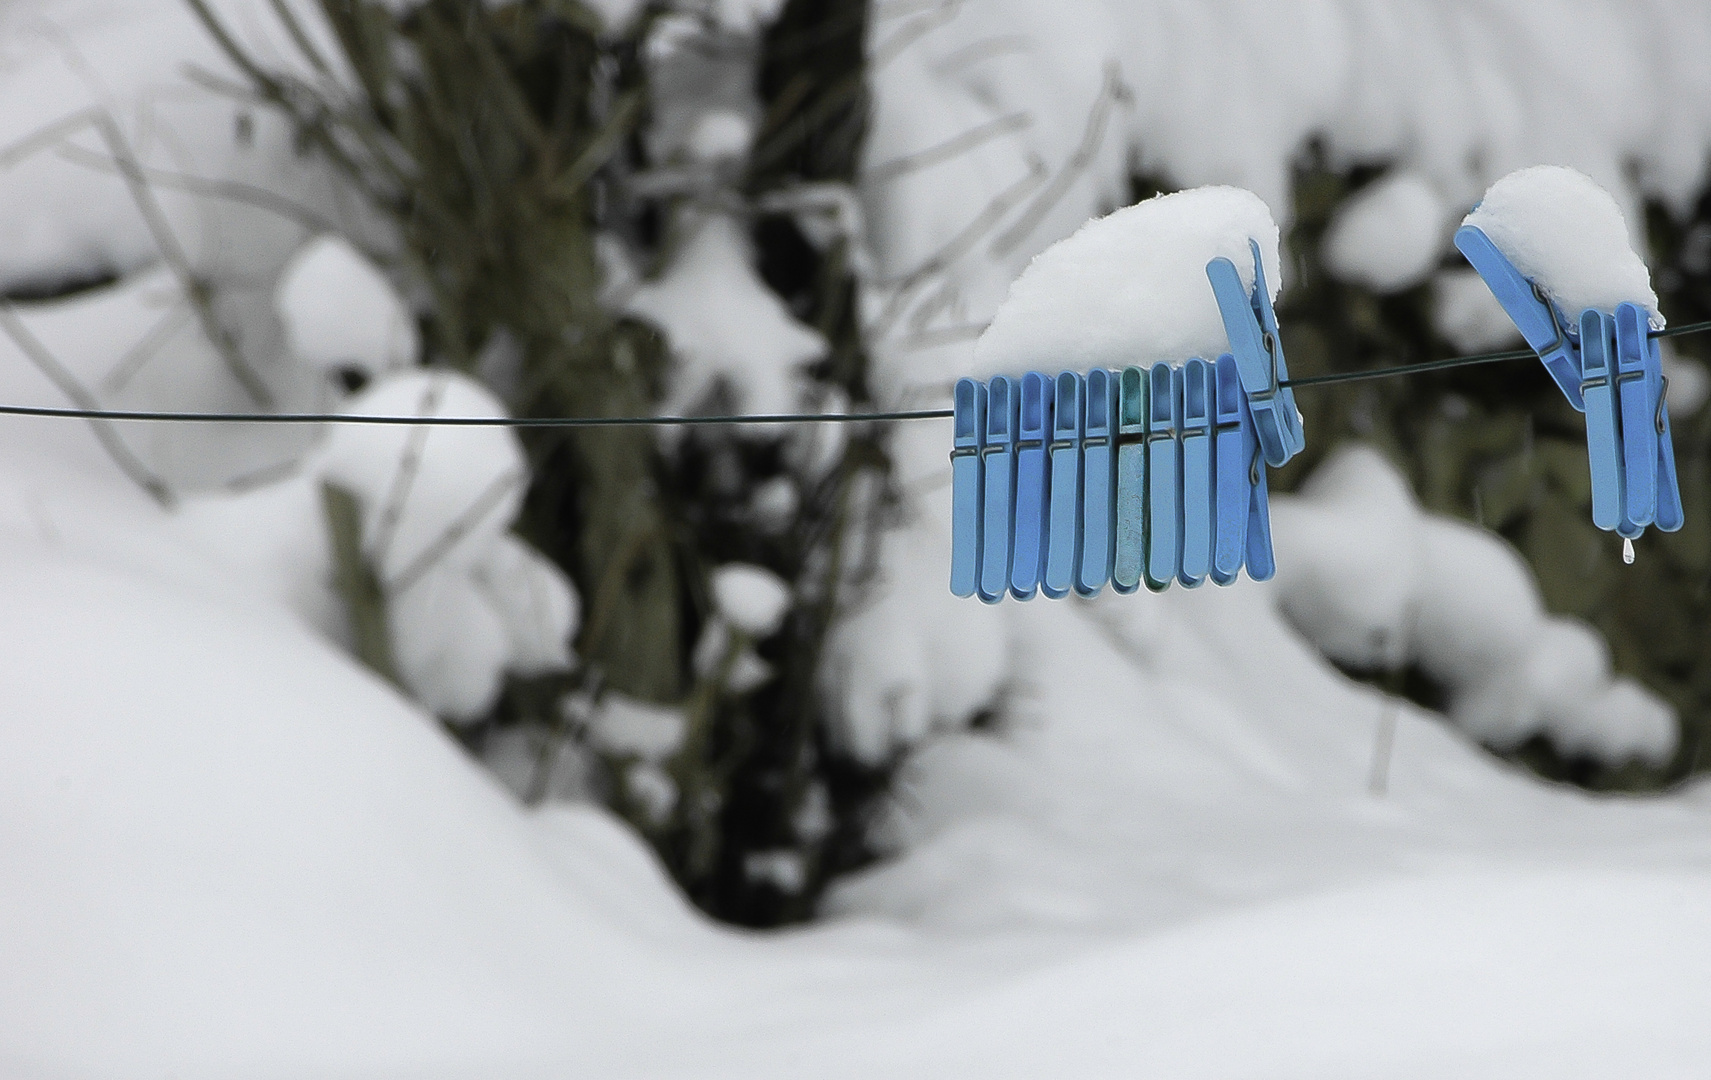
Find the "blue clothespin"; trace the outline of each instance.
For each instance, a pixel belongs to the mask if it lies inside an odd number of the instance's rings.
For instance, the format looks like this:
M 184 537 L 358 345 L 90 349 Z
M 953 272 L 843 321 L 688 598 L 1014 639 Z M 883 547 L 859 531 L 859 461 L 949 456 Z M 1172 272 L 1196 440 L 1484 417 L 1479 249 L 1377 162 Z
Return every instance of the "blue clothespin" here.
M 1479 274 L 1531 347 L 1538 355 L 1551 376 L 1576 410 L 1586 411 L 1581 388 L 1581 368 L 1571 336 L 1570 323 L 1534 282 L 1522 275 L 1478 226 L 1462 225 L 1454 235 L 1454 243 Z
M 1266 581 L 1274 576 L 1276 568 L 1269 518 L 1269 498 L 1263 453 L 1253 415 L 1243 394 L 1242 411 L 1243 452 L 1249 464 L 1250 509 L 1247 528 L 1245 564 L 1249 577 L 1256 581 Z
M 1190 358 L 1180 368 L 1183 406 L 1180 432 L 1182 521 L 1181 558 L 1177 579 L 1186 587 L 1198 587 L 1211 571 L 1214 532 L 1213 410 L 1214 406 L 1214 367 L 1199 358 Z
M 987 388 L 974 379 L 962 378 L 956 384 L 953 399 L 953 447 L 951 454 L 953 476 L 951 590 L 958 597 L 974 596 L 979 584 L 983 494 L 981 449 L 984 443 Z
M 1047 440 L 1052 427 L 1053 381 L 1040 372 L 1028 372 L 1022 377 L 1020 392 L 1020 415 L 1016 448 L 1016 492 L 1013 516 L 1014 530 L 1013 557 L 1010 579 L 1010 594 L 1018 600 L 1029 600 L 1036 594 L 1044 570 L 1050 477 L 1047 465 Z
M 990 381 L 987 392 L 986 429 L 982 453 L 984 489 L 982 547 L 978 594 L 985 603 L 998 603 L 1009 587 L 1013 533 L 1013 510 L 1016 480 L 1016 444 L 1018 420 L 1018 395 L 1015 381 L 1005 376 L 995 376 Z
M 1214 371 L 1214 546 L 1210 574 L 1217 585 L 1231 585 L 1237 578 L 1244 561 L 1253 495 L 1250 471 L 1257 462 L 1250 450 L 1251 428 L 1238 368 L 1233 355 L 1226 353 L 1218 358 Z
M 1667 381 L 1662 373 L 1661 352 L 1658 342 L 1651 336 L 1647 311 L 1633 303 L 1618 304 L 1615 314 L 1617 366 L 1622 398 L 1624 453 L 1628 477 L 1648 477 L 1652 497 L 1652 525 L 1669 533 L 1681 529 L 1683 517 L 1666 397 Z M 1643 395 L 1640 386 L 1631 384 L 1628 373 L 1636 369 L 1643 372 Z M 1630 416 L 1630 392 L 1639 405 Z M 1649 466 L 1644 457 L 1655 450 L 1655 454 Z M 1641 437 L 1637 440 L 1629 436 L 1631 432 Z
M 1206 271 L 1217 301 L 1266 460 L 1272 467 L 1280 467 L 1305 447 L 1305 438 L 1292 390 L 1284 384 L 1289 377 L 1275 315 L 1264 276 L 1259 243 L 1249 239 L 1254 266 L 1254 287 L 1251 294 L 1243 288 L 1233 262 L 1221 256 L 1208 262 Z
M 1117 377 L 1110 371 L 1096 368 L 1086 376 L 1084 398 L 1082 549 L 1075 589 L 1082 596 L 1095 596 L 1112 577 L 1116 545 L 1117 501 L 1117 429 L 1119 389 Z
M 1075 585 L 1081 557 L 1082 534 L 1084 407 L 1084 380 L 1078 373 L 1065 371 L 1055 381 L 1051 442 L 1048 447 L 1050 475 L 1050 493 L 1045 570 L 1040 588 L 1049 599 L 1066 597 Z
M 1580 377 L 1578 386 L 1586 419 L 1594 523 L 1598 528 L 1631 537 L 1638 535 L 1638 525 L 1624 519 L 1623 470 L 1619 412 L 1615 384 L 1614 321 L 1612 316 L 1592 309 L 1581 312 L 1579 352 Z
M 1617 316 L 1608 317 L 1617 408 L 1620 419 L 1620 440 L 1622 469 L 1623 523 L 1634 531 L 1621 534 L 1636 536 L 1655 520 L 1658 501 L 1659 430 L 1656 387 L 1649 371 L 1650 348 L 1646 337 L 1629 338 L 1624 349 Z M 1632 323 L 1632 304 L 1622 304 L 1630 310 L 1628 322 Z M 1661 369 L 1656 380 L 1661 383 Z
M 1145 582 L 1151 591 L 1163 591 L 1180 572 L 1182 547 L 1182 479 L 1180 465 L 1180 435 L 1182 420 L 1182 378 L 1180 370 L 1160 361 L 1152 366 L 1149 375 L 1147 439 L 1147 493 Z
M 1135 365 L 1123 368 L 1118 383 L 1116 542 L 1112 576 L 1113 588 L 1120 593 L 1133 593 L 1144 578 L 1148 538 L 1147 477 L 1147 440 L 1149 408 L 1149 381 L 1147 372 Z

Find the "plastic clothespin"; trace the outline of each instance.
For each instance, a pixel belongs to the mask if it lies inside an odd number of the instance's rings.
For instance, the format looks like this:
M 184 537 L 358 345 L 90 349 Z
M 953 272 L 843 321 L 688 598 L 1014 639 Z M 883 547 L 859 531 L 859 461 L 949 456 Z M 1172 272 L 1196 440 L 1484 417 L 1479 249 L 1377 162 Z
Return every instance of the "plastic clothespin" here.
M 1081 553 L 1075 586 L 1078 594 L 1091 597 L 1097 594 L 1112 577 L 1116 544 L 1117 502 L 1117 447 L 1119 380 L 1112 372 L 1096 368 L 1087 375 L 1084 388 L 1082 538 Z
M 1010 577 L 1010 594 L 1018 600 L 1029 600 L 1037 593 L 1044 568 L 1050 477 L 1047 459 L 1047 442 L 1052 426 L 1053 384 L 1050 378 L 1039 372 L 1027 372 L 1020 382 L 1020 415 L 1016 448 L 1016 492 L 1013 516 L 1014 530 L 1013 555 Z
M 1614 321 L 1613 316 L 1588 308 L 1580 316 L 1579 379 L 1578 388 L 1585 414 L 1592 495 L 1592 516 L 1596 527 L 1630 537 L 1637 536 L 1642 527 L 1624 518 L 1625 501 L 1623 493 L 1624 470 L 1620 434 L 1619 405 L 1616 399 Z
M 1478 273 L 1519 330 L 1528 344 L 1538 355 L 1549 373 L 1575 409 L 1585 411 L 1586 407 L 1581 389 L 1582 374 L 1569 323 L 1535 283 L 1523 275 L 1478 226 L 1463 225 L 1454 234 L 1454 243 Z
M 1238 368 L 1233 356 L 1227 353 L 1219 357 L 1214 368 L 1214 543 L 1210 575 L 1218 586 L 1230 585 L 1236 580 L 1244 563 L 1249 519 L 1254 501 L 1250 471 L 1255 463 L 1250 446 L 1251 421 L 1245 423 L 1246 405 Z
M 1016 465 L 1015 444 L 1017 439 L 1018 399 L 1016 381 L 1004 376 L 995 376 L 988 383 L 985 438 L 981 450 L 984 482 L 982 548 L 978 594 L 985 603 L 998 603 L 1008 590 L 1011 566 Z
M 1214 402 L 1214 367 L 1199 358 L 1190 358 L 1180 368 L 1183 401 L 1180 434 L 1182 540 L 1178 581 L 1186 587 L 1198 587 L 1211 572 L 1214 526 L 1213 412 Z
M 1618 304 L 1614 317 L 1618 381 L 1623 422 L 1623 447 L 1628 501 L 1632 508 L 1634 487 L 1643 483 L 1648 494 L 1652 525 L 1665 532 L 1678 531 L 1684 522 L 1666 398 L 1667 382 L 1662 373 L 1661 352 L 1658 342 L 1650 336 L 1648 312 L 1633 303 Z M 1641 372 L 1641 379 L 1631 378 L 1630 371 Z
M 1067 371 L 1059 374 L 1055 380 L 1050 443 L 1048 447 L 1050 478 L 1050 492 L 1045 569 L 1040 588 L 1049 599 L 1066 597 L 1075 585 L 1083 541 L 1082 520 L 1083 487 L 1084 381 L 1082 375 Z
M 1119 398 L 1117 430 L 1116 533 L 1112 583 L 1117 592 L 1127 594 L 1136 591 L 1144 577 L 1148 539 L 1147 470 L 1147 440 L 1149 405 L 1149 377 L 1146 371 L 1136 365 L 1123 368 L 1118 381 Z
M 1269 497 L 1262 450 L 1251 410 L 1244 394 L 1242 405 L 1243 454 L 1249 465 L 1248 475 L 1250 498 L 1246 540 L 1245 563 L 1249 577 L 1256 581 L 1266 581 L 1274 576 L 1276 568 L 1269 519 Z
M 1622 423 L 1622 524 L 1636 525 L 1635 536 L 1658 518 L 1658 433 L 1661 427 L 1658 399 L 1663 381 L 1661 366 L 1655 374 L 1651 368 L 1651 345 L 1645 332 L 1650 328 L 1642 314 L 1636 322 L 1634 305 L 1625 302 L 1610 319 L 1610 338 L 1615 376 L 1615 399 Z M 1624 321 L 1628 332 L 1621 332 Z
M 953 398 L 953 446 L 951 453 L 953 493 L 952 500 L 951 592 L 958 597 L 970 597 L 977 591 L 980 574 L 983 494 L 981 449 L 984 444 L 987 388 L 975 379 L 963 378 L 956 383 Z
M 1264 275 L 1259 243 L 1249 239 L 1254 268 L 1254 286 L 1251 294 L 1243 288 L 1236 267 L 1229 259 L 1220 256 L 1207 263 L 1206 272 L 1216 298 L 1265 458 L 1272 467 L 1280 467 L 1305 447 L 1305 438 L 1292 390 L 1284 384 L 1289 378 L 1275 314 Z
M 1149 371 L 1147 439 L 1147 493 L 1145 582 L 1151 591 L 1164 591 L 1180 572 L 1182 551 L 1182 477 L 1180 463 L 1180 434 L 1182 421 L 1183 385 L 1181 370 L 1159 361 Z

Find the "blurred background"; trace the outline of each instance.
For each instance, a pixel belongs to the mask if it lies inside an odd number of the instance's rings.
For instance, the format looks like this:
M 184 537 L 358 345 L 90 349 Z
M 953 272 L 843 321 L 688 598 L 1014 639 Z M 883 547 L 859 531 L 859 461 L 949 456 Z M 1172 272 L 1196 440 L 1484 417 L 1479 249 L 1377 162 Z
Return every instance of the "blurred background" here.
M 1438 0 L 1293 4 L 1126 0 L 14 0 L 0 14 L 0 387 L 14 404 L 205 411 L 618 417 L 944 409 L 956 377 L 983 376 L 973 346 L 1029 260 L 1094 217 L 1163 193 L 1214 183 L 1253 189 L 1282 229 L 1282 336 L 1295 376 L 1360 371 L 1518 346 L 1520 338 L 1448 240 L 1491 182 L 1534 163 L 1574 166 L 1614 195 L 1672 325 L 1711 319 L 1711 14 L 1701 4 Z M 1711 337 L 1664 343 L 1686 528 L 1643 536 L 1632 566 L 1592 523 L 1583 425 L 1537 363 L 1522 362 L 1301 390 L 1308 450 L 1276 473 L 1280 576 L 1272 585 L 984 608 L 948 596 L 948 424 L 457 429 L 6 421 L 9 521 L 174 582 L 233 581 L 252 610 L 280 610 L 409 702 L 525 807 L 599 806 L 636 833 L 694 906 L 717 921 L 766 928 L 852 913 L 957 925 L 1102 925 L 1178 917 L 1302 874 L 1297 842 L 1388 859 L 1393 827 L 1521 851 L 1564 844 L 1591 802 L 1545 784 L 1669 803 L 1711 764 L 1711 372 Z M 118 688 L 110 708 L 155 730 L 176 722 L 164 700 Z M 1409 808 L 1395 826 L 1314 802 L 1327 791 Z M 307 703 L 321 693 L 284 653 L 264 662 Z M 70 673 L 85 662 L 80 647 L 42 661 Z M 329 691 L 323 713 L 365 709 Z M 159 676 L 196 684 L 195 664 Z

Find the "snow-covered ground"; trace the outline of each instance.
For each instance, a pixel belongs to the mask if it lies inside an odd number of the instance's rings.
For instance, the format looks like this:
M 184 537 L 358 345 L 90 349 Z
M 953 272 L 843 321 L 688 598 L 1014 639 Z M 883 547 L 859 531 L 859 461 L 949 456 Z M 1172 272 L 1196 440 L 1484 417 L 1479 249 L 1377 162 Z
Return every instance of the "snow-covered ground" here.
M 848 752 L 874 758 L 909 748 L 898 789 L 873 828 L 893 858 L 838 885 L 815 927 L 765 936 L 709 926 L 676 895 L 640 842 L 600 809 L 566 802 L 526 812 L 418 707 L 357 664 L 340 645 L 311 479 L 364 476 L 362 448 L 311 455 L 298 477 L 226 493 L 225 480 L 303 454 L 302 433 L 123 433 L 119 457 L 81 422 L 6 417 L 0 431 L 0 1076 L 22 1080 L 379 1077 L 1693 1077 L 1711 1060 L 1711 789 L 1639 801 L 1550 788 L 1493 761 L 1464 732 L 1501 742 L 1537 732 L 1611 756 L 1655 756 L 1671 736 L 1654 700 L 1609 676 L 1601 641 L 1543 615 L 1524 567 L 1495 539 L 1419 512 L 1388 467 L 1357 447 L 1335 456 L 1300 496 L 1276 502 L 1277 581 L 987 608 L 947 594 L 943 426 L 899 431 L 900 472 L 916 496 L 911 524 L 886 538 L 884 590 L 844 626 L 829 678 Z M 1133 143 L 1183 182 L 1241 182 L 1283 214 L 1285 159 L 1305 132 L 1327 126 L 1350 153 L 1395 153 L 1456 211 L 1512 166 L 1550 160 L 1582 167 L 1631 211 L 1637 191 L 1617 163 L 1638 153 L 1651 192 L 1679 197 L 1698 186 L 1710 126 L 1698 67 L 1711 18 L 1689 5 L 1650 4 L 1643 15 L 1584 5 L 969 2 L 905 41 L 898 26 L 941 9 L 894 2 L 875 33 L 879 111 L 869 155 L 879 164 L 1019 107 L 1036 115 L 934 178 L 912 170 L 866 188 L 883 392 L 896 401 L 941 400 L 951 377 L 976 370 L 972 336 L 932 332 L 984 324 L 1029 258 L 1100 210 Z M 0 146 L 78 108 L 93 91 L 50 39 L 75 44 L 127 125 L 145 87 L 185 110 L 163 131 L 231 133 L 231 107 L 185 97 L 180 60 L 216 61 L 176 5 L 40 0 L 0 11 Z M 182 321 L 139 372 L 115 377 L 174 305 L 158 268 L 86 299 L 13 310 L 79 381 L 115 404 L 242 406 L 240 388 Z M 64 156 L 0 172 L 0 273 L 8 283 L 147 261 L 151 241 L 117 181 Z M 229 302 L 276 347 L 263 376 L 286 406 L 328 393 L 313 356 L 295 366 L 271 286 L 309 230 L 250 231 L 187 199 L 165 207 L 202 258 L 236 258 Z M 1449 684 L 1451 718 L 1400 704 L 1340 676 L 1326 658 L 1422 664 Z M 290 170 L 161 136 L 183 168 L 277 184 L 330 218 L 346 212 Z M 911 274 L 1037 158 L 1051 203 L 1014 202 L 1000 225 L 924 274 Z M 10 336 L 0 341 L 0 401 L 62 405 L 63 392 Z M 484 672 L 539 658 L 501 619 Z M 1074 156 L 1100 94 L 1114 109 L 1094 150 Z M 1555 41 L 1574 80 L 1537 78 L 1538 47 Z M 171 487 L 205 493 L 154 499 L 116 461 Z M 1567 60 L 1584 40 L 1605 41 L 1596 73 Z M 575 605 L 544 585 L 560 633 Z M 1463 176 L 1472 144 L 1486 148 L 1488 175 Z M 266 27 L 265 5 L 231 5 L 252 29 Z M 993 729 L 965 731 L 970 714 L 991 705 Z M 447 565 L 477 578 L 475 552 Z M 1419 188 L 1397 213 L 1419 219 Z

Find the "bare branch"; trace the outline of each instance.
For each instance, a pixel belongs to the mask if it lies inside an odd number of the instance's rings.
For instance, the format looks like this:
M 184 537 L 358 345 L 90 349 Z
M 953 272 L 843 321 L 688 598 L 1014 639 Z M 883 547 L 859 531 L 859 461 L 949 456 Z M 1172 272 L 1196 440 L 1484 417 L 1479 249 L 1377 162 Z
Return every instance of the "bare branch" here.
M 1092 163 L 1102 143 L 1114 107 L 1118 101 L 1127 100 L 1127 92 L 1121 81 L 1119 69 L 1115 61 L 1108 61 L 1102 86 L 1090 112 L 1080 143 L 1047 186 L 1009 229 L 995 240 L 991 251 L 997 258 L 1007 255 L 1029 237 L 1044 218 Z
M 432 431 L 428 425 L 410 427 L 404 451 L 383 504 L 369 552 L 369 556 L 377 566 L 383 566 L 414 482 L 419 471 L 426 441 Z M 445 379 L 432 379 L 427 384 L 418 403 L 417 414 L 427 418 L 436 413 L 446 385 Z
M 936 6 L 893 33 L 873 49 L 869 61 L 870 70 L 876 72 L 883 68 L 912 45 L 933 31 L 953 21 L 960 12 L 963 0 L 941 0 Z
M 1048 171 L 1043 161 L 1036 156 L 1030 156 L 1027 173 L 991 199 L 973 219 L 937 252 L 906 274 L 879 283 L 895 290 L 882 313 L 869 327 L 867 332 L 871 340 L 882 338 L 901 315 L 914 290 L 925 280 L 947 268 L 997 226 L 1010 211 L 1044 182 Z
M 20 320 L 10 302 L 0 300 L 0 326 L 39 371 L 80 409 L 99 410 L 102 404 L 52 353 Z M 122 441 L 110 421 L 91 419 L 89 425 L 96 438 L 122 472 L 164 508 L 171 509 L 177 498 L 164 481 L 152 472 Z
M 881 163 L 867 170 L 864 179 L 871 183 L 883 183 L 905 174 L 934 166 L 955 158 L 994 138 L 1029 128 L 1033 123 L 1033 116 L 1025 111 L 1018 111 L 986 121 L 935 145 Z
M 314 232 L 334 231 L 333 223 L 307 207 L 265 188 L 238 181 L 218 180 L 146 166 L 141 168 L 146 179 L 157 187 L 234 202 L 270 212 Z M 89 169 L 118 173 L 120 168 L 114 159 L 71 143 L 63 143 L 54 151 L 62 159 Z
M 186 324 L 193 314 L 187 305 L 174 304 L 148 331 L 144 336 L 131 346 L 102 381 L 102 390 L 111 396 L 120 393 L 143 367 L 158 354 L 161 347 Z
M 1016 34 L 996 36 L 978 41 L 953 52 L 934 65 L 934 71 L 943 76 L 952 76 L 971 66 L 1000 56 L 1026 53 L 1034 42 L 1026 35 Z
M 420 553 L 387 587 L 391 595 L 402 594 L 416 583 L 444 557 L 458 541 L 470 532 L 499 505 L 500 501 L 512 490 L 526 483 L 526 474 L 519 470 L 501 474 Z

